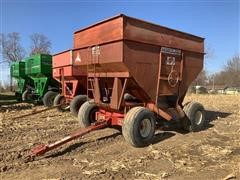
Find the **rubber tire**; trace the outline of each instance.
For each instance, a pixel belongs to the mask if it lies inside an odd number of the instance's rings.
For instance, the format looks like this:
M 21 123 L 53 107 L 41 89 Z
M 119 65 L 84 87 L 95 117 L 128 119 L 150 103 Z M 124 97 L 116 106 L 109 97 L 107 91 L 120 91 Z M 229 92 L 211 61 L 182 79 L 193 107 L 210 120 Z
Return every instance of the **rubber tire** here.
M 124 96 L 124 100 L 127 101 L 133 101 L 137 99 L 137 98 L 128 93 L 125 93 Z
M 56 97 L 58 93 L 53 91 L 47 91 L 43 97 L 43 102 L 44 106 L 49 107 L 53 106 L 54 100 L 55 96 Z
M 30 100 L 28 96 L 29 95 L 29 91 L 27 90 L 25 90 L 22 95 L 22 101 L 25 102 Z
M 73 116 L 78 117 L 78 114 L 79 110 L 83 103 L 87 101 L 88 99 L 86 95 L 78 95 L 77 97 L 76 95 L 70 103 L 70 111 Z
M 54 98 L 53 105 L 55 106 L 59 105 L 62 99 L 65 98 L 65 97 L 60 94 L 59 94 Z M 64 112 L 67 110 L 65 109 L 60 106 L 58 106 L 57 109 L 59 112 Z
M 94 102 L 88 101 L 84 103 L 83 103 L 79 110 L 78 114 L 78 118 L 80 126 L 80 127 L 84 128 L 89 126 L 96 121 L 95 116 L 95 112 L 98 111 L 99 108 L 98 107 Z
M 188 102 L 188 103 L 184 105 L 183 110 L 184 111 L 186 116 L 182 119 L 182 126 L 184 130 L 191 132 L 196 132 L 202 130 L 207 126 L 208 122 L 206 119 L 205 112 L 203 105 L 199 103 L 195 102 Z M 195 116 L 198 111 L 201 111 L 202 115 L 202 118 L 199 124 L 197 124 L 195 120 Z
M 125 139 L 128 143 L 135 147 L 144 147 L 150 144 L 151 144 L 155 131 L 156 120 L 153 113 L 148 109 L 143 107 L 134 107 L 128 111 L 124 119 L 122 128 L 122 132 Z M 146 118 L 150 120 L 151 124 L 151 129 L 147 137 L 142 137 L 139 130 L 141 129 L 139 128 L 141 121 L 145 118 Z

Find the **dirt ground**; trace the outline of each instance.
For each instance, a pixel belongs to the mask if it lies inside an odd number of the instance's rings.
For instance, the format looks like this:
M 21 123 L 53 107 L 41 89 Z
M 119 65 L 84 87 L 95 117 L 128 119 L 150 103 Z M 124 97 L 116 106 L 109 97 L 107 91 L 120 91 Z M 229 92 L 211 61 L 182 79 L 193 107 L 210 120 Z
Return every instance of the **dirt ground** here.
M 178 129 L 166 131 L 157 131 L 154 140 L 153 144 L 145 148 L 134 148 L 127 144 L 121 134 L 117 130 L 108 128 L 93 132 L 79 139 L 73 141 L 59 148 L 32 162 L 25 163 L 24 158 L 31 148 L 41 143 L 48 143 L 58 140 L 79 127 L 77 120 L 71 116 L 68 112 L 62 113 L 52 110 L 20 119 L 12 119 L 10 118 L 45 108 L 41 106 L 34 107 L 33 105 L 22 103 L 16 104 L 12 102 L 5 104 L 2 97 L 0 112 L 0 138 L 1 142 L 0 151 L 0 178 L 3 179 L 115 179 L 224 179 L 240 179 L 240 95 L 192 95 L 187 97 L 185 101 L 193 100 L 202 103 L 205 107 L 207 111 L 207 118 L 210 122 L 209 126 L 206 130 L 195 133 L 184 133 Z

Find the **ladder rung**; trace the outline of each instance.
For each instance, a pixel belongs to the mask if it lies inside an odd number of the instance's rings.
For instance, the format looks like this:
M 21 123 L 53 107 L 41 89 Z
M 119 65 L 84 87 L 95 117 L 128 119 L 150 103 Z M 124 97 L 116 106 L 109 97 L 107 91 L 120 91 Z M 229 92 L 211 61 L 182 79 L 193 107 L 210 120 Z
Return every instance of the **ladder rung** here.
M 164 80 L 168 80 L 168 77 L 166 77 L 160 76 L 159 79 Z

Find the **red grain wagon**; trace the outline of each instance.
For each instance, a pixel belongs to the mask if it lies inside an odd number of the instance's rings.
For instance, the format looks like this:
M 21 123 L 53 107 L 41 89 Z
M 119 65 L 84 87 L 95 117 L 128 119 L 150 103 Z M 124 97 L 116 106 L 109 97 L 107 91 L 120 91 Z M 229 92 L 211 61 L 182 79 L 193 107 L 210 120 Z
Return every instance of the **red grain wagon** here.
M 204 109 L 201 104 L 192 102 L 184 106 L 182 103 L 189 86 L 203 68 L 204 50 L 204 38 L 193 35 L 123 15 L 119 15 L 78 31 L 74 33 L 74 49 L 79 49 L 73 53 L 73 57 L 81 56 L 82 60 L 82 64 L 87 66 L 88 86 L 88 93 L 92 92 L 94 97 L 94 101 L 84 103 L 79 110 L 78 117 L 82 127 L 90 126 L 92 122 L 104 121 L 113 126 L 118 126 L 122 127 L 122 131 L 125 138 L 129 143 L 135 146 L 144 146 L 150 143 L 155 131 L 156 126 L 168 121 L 175 121 L 183 124 L 185 129 L 196 131 L 201 129 L 207 124 L 204 115 Z
M 55 99 L 54 100 L 54 105 L 58 105 L 61 104 L 58 108 L 59 111 L 64 111 L 68 108 L 70 103 L 70 110 L 73 115 L 77 116 L 78 111 L 82 103 L 86 101 L 87 99 L 87 78 L 86 69 L 79 64 L 75 63 L 80 60 L 78 58 L 74 60 L 72 56 L 73 52 L 73 50 L 68 50 L 54 55 L 53 58 L 52 62 L 53 64 L 52 69 L 53 73 L 53 78 L 59 81 L 61 85 L 61 93 L 57 95 Z
M 150 144 L 154 135 L 156 126 L 161 126 L 169 122 L 179 122 L 185 130 L 192 131 L 198 131 L 204 128 L 207 124 L 204 108 L 200 103 L 190 102 L 183 105 L 183 101 L 189 86 L 203 68 L 204 52 L 204 38 L 193 35 L 130 17 L 121 14 L 78 31 L 74 33 L 74 49 L 72 53 L 73 58 L 64 58 L 75 61 L 68 64 L 80 65 L 76 69 L 76 74 L 86 72 L 86 92 L 88 96 L 93 96 L 93 100 L 86 101 L 80 108 L 78 114 L 81 129 L 54 143 L 47 145 L 40 145 L 31 150 L 31 157 L 43 154 L 59 146 L 94 130 L 106 127 L 121 127 L 123 135 L 127 142 L 136 147 L 141 147 Z M 59 72 L 58 78 L 62 77 Z M 71 73 L 70 77 L 74 77 Z

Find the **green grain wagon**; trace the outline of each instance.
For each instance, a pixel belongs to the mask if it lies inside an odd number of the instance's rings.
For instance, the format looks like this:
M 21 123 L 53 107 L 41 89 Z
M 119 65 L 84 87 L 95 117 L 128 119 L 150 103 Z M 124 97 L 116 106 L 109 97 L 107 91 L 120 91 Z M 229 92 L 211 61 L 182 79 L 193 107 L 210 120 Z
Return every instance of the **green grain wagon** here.
M 52 57 L 51 55 L 43 54 L 39 54 L 31 56 L 25 59 L 25 75 L 30 78 L 33 82 L 33 86 L 28 86 L 26 90 L 23 92 L 22 96 L 22 100 L 25 101 L 31 101 L 33 100 L 39 102 L 43 101 L 43 104 L 48 107 L 52 106 L 54 98 L 58 93 L 58 88 L 59 86 L 57 81 L 52 78 Z
M 27 86 L 31 86 L 33 85 L 33 81 L 28 77 L 26 76 L 25 71 L 25 62 L 23 61 L 19 61 L 21 62 L 16 62 L 12 63 L 10 69 L 10 73 L 11 77 L 17 80 L 17 88 L 15 92 L 16 99 L 19 101 L 23 100 L 22 99 L 22 95 L 26 89 Z

